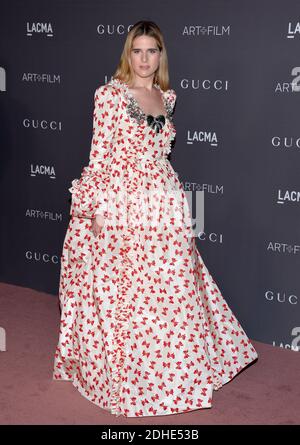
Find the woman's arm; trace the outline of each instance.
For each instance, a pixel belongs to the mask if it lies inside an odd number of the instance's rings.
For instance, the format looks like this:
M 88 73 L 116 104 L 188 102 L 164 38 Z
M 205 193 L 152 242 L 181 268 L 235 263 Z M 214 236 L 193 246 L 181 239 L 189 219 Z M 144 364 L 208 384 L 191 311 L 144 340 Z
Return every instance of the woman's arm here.
M 107 205 L 107 200 L 105 197 L 105 192 L 110 180 L 108 168 L 110 162 L 111 150 L 114 144 L 114 138 L 118 123 L 120 100 L 118 91 L 111 85 L 102 85 L 96 89 L 94 96 L 93 133 L 89 158 L 89 165 L 83 169 L 80 179 L 73 179 L 72 186 L 69 190 L 72 194 L 72 203 L 70 213 L 73 216 L 84 218 L 93 218 L 98 214 L 106 215 Z

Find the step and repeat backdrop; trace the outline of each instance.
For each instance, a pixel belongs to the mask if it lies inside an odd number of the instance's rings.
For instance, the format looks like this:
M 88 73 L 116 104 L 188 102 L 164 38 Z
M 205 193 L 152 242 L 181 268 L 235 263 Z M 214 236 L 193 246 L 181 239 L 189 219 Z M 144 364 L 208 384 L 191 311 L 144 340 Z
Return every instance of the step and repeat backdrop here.
M 300 1 L 240 0 L 165 1 L 54 1 L 1 1 L 0 75 L 1 211 L 1 281 L 50 293 L 57 299 L 62 246 L 69 219 L 71 196 L 68 189 L 88 163 L 92 132 L 93 97 L 95 89 L 109 80 L 116 69 L 126 37 L 133 24 L 142 19 L 155 21 L 163 32 L 168 54 L 171 87 L 178 93 L 174 121 L 177 133 L 170 160 L 187 192 L 203 192 L 205 214 L 203 231 L 196 233 L 196 242 L 203 259 L 226 300 L 251 338 L 277 346 L 298 351 L 300 344 L 300 316 L 299 312 L 300 270 Z

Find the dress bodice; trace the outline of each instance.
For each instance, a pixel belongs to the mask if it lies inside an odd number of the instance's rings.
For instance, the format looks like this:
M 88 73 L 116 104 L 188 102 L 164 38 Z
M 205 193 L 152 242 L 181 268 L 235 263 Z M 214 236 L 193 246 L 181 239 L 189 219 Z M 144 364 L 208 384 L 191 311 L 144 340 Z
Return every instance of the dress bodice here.
M 143 155 L 150 158 L 161 157 L 165 157 L 171 152 L 171 144 L 176 135 L 176 130 L 173 121 L 173 114 L 176 98 L 176 94 L 174 90 L 170 89 L 163 91 L 157 82 L 154 85 L 161 93 L 165 111 L 164 115 L 153 116 L 144 112 L 131 92 L 127 83 L 113 77 L 106 85 L 115 89 L 115 97 L 119 97 L 121 103 L 119 104 L 121 113 L 118 123 L 119 129 L 118 133 L 122 135 L 122 139 L 129 141 L 129 145 L 127 145 L 126 156 L 137 155 Z M 119 139 L 116 139 L 117 144 Z
M 135 190 L 142 190 L 152 187 L 173 187 L 173 183 L 167 182 L 176 176 L 167 157 L 171 150 L 171 145 L 176 133 L 172 117 L 176 96 L 175 90 L 169 89 L 161 92 L 166 111 L 164 125 L 160 125 L 159 132 L 156 126 L 149 125 L 148 116 L 141 110 L 125 82 L 114 78 L 105 84 L 98 87 L 94 93 L 93 133 L 88 166 L 84 167 L 80 179 L 74 179 L 69 190 L 73 194 L 71 214 L 93 217 L 96 211 L 104 210 L 105 206 L 104 191 L 112 190 L 116 192 L 125 189 L 132 194 Z

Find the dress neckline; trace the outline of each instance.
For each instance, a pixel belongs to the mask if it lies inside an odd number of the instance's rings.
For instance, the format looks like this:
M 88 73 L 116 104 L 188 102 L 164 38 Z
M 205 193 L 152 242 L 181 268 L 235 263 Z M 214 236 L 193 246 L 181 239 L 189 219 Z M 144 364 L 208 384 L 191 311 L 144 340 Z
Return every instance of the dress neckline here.
M 149 117 L 150 116 L 156 119 L 162 116 L 166 119 L 168 116 L 168 111 L 166 97 L 166 92 L 162 90 L 160 86 L 157 82 L 153 83 L 153 86 L 159 90 L 161 94 L 162 101 L 164 108 L 164 114 L 160 114 L 156 116 L 151 115 L 153 114 L 148 114 L 144 112 L 144 111 L 137 100 L 133 94 L 129 89 L 129 87 L 128 83 L 119 79 L 115 78 L 114 78 L 109 82 L 113 83 L 117 83 L 122 84 L 124 88 L 129 99 L 134 103 L 135 107 L 139 110 L 141 115 L 145 118 Z

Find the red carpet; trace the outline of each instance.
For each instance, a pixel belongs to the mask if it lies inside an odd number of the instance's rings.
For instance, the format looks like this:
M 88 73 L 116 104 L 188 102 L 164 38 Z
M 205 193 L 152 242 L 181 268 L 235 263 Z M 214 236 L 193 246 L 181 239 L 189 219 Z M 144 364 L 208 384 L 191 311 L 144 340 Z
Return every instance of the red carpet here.
M 6 330 L 6 351 L 0 353 L 0 424 L 15 425 L 55 425 L 59 424 L 80 425 L 88 424 L 103 425 L 197 425 L 236 424 L 295 425 L 300 423 L 300 391 L 298 384 L 300 357 L 298 353 L 251 340 L 259 355 L 258 361 L 243 370 L 232 380 L 220 389 L 214 392 L 212 408 L 174 415 L 137 418 L 116 417 L 105 410 L 100 409 L 82 396 L 70 382 L 60 382 L 52 380 L 54 353 L 57 342 L 60 317 L 58 297 L 22 287 L 0 283 L 0 326 Z

